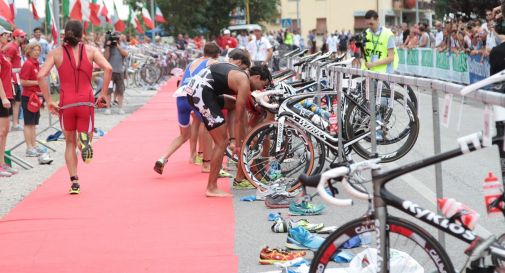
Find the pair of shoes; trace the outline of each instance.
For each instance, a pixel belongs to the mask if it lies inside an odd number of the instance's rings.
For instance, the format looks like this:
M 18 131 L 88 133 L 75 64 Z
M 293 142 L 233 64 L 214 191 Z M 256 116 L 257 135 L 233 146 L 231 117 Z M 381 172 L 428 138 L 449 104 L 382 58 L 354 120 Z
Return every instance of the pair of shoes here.
M 12 126 L 11 131 L 23 131 L 23 127 L 19 124 L 15 126 Z
M 105 109 L 104 114 L 107 115 L 111 115 L 112 113 L 111 109 L 110 108 L 106 108 L 108 109 Z
M 80 186 L 78 182 L 73 182 L 69 191 L 69 194 L 73 195 L 75 194 L 79 194 L 80 192 Z
M 279 179 L 281 180 L 277 180 L 274 184 L 268 185 L 264 185 L 262 186 L 257 188 L 256 194 L 257 200 L 265 200 L 267 196 L 274 194 L 274 193 L 281 194 L 285 195 L 289 197 L 294 197 L 298 195 L 300 193 L 301 189 L 297 189 L 293 191 L 287 193 L 287 189 L 292 187 L 292 183 L 286 179 Z M 295 183 L 299 183 L 296 180 Z
M 155 162 L 154 171 L 161 175 L 163 172 L 164 166 L 166 162 L 163 158 L 161 158 Z
M 260 258 L 259 263 L 263 265 L 270 265 L 282 262 L 290 261 L 300 257 L 302 257 L 306 255 L 306 251 L 292 251 L 285 249 L 279 249 L 277 248 L 271 249 L 267 246 L 260 251 Z
M 43 153 L 39 155 L 38 160 L 39 164 L 42 165 L 48 165 L 52 163 L 53 161 L 54 160 L 50 157 L 49 153 Z
M 80 132 L 78 133 L 79 137 L 79 144 L 81 147 L 81 156 L 84 163 L 90 163 L 93 157 L 93 150 L 91 145 L 91 141 L 89 138 L 88 133 L 84 132 Z
M 288 230 L 289 229 L 288 222 L 287 222 L 281 217 L 277 218 L 271 227 L 272 232 L 277 233 L 286 233 Z
M 320 215 L 325 208 L 325 204 L 315 204 L 311 202 L 304 200 L 300 202 L 292 201 L 289 206 L 289 211 L 290 215 L 296 215 L 300 216 L 311 215 Z
M 28 148 L 25 153 L 26 157 L 38 157 L 40 155 L 38 151 L 37 152 L 36 148 Z
M 8 172 L 12 175 L 14 175 L 18 173 L 19 172 L 15 169 L 14 169 L 10 166 L 4 163 L 4 164 L 1 165 L 1 168 Z
M 232 177 L 232 175 L 224 170 L 225 169 L 221 168 L 218 175 L 219 178 L 227 178 Z
M 0 177 L 11 177 L 13 174 L 2 167 L 0 167 Z
M 202 156 L 198 154 L 198 155 L 195 156 L 193 163 L 196 165 L 202 165 L 203 163 L 203 158 Z
M 294 197 L 290 197 L 289 195 L 281 193 L 274 193 L 270 195 L 268 195 L 265 199 L 265 205 L 269 208 L 275 209 L 282 208 L 289 208 L 291 202 L 293 201 Z
M 236 181 L 234 178 L 233 180 L 233 186 L 232 184 L 233 189 L 238 190 L 251 189 L 255 189 L 254 185 L 253 185 L 246 179 L 240 180 L 242 181 Z
M 296 249 L 305 250 L 303 249 L 317 250 L 321 246 L 324 241 L 324 238 L 312 234 L 303 227 L 295 227 L 289 229 L 286 243 L 286 247 L 290 249 Z

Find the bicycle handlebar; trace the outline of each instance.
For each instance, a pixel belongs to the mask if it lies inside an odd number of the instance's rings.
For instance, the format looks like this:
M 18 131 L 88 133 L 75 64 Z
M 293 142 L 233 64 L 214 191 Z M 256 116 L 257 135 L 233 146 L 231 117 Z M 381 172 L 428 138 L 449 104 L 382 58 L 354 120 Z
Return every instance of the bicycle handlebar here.
M 266 100 L 267 96 L 272 95 L 283 95 L 285 91 L 281 90 L 262 91 L 258 91 L 258 90 L 251 93 L 255 100 L 257 102 L 261 105 L 267 108 L 272 109 L 276 109 L 280 106 L 276 103 L 270 103 Z
M 317 187 L 318 192 L 321 197 L 325 202 L 338 206 L 350 206 L 354 203 L 352 199 L 342 199 L 336 198 L 332 196 L 327 192 L 325 188 L 325 184 L 331 179 L 343 177 L 342 182 L 346 191 L 353 196 L 357 198 L 367 200 L 370 196 L 354 189 L 348 182 L 346 176 L 350 175 L 357 171 L 361 171 L 366 170 L 379 168 L 380 158 L 377 158 L 356 163 L 352 164 L 348 167 L 345 166 L 332 169 L 322 174 L 319 183 Z
M 505 70 L 502 70 L 502 71 L 494 75 L 487 78 L 465 87 L 460 91 L 461 96 L 465 96 L 481 88 L 498 82 L 505 81 Z
M 328 68 L 334 66 L 342 65 L 343 66 L 349 66 L 355 59 L 355 57 L 351 57 L 351 58 L 346 60 L 334 63 L 331 63 L 326 66 L 326 68 Z

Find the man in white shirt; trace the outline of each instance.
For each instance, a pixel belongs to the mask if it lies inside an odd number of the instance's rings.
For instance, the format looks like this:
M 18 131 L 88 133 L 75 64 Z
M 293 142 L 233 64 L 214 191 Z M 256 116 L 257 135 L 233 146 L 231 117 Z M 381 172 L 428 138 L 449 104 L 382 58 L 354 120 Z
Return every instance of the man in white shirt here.
M 337 45 L 338 43 L 337 38 L 334 34 L 330 34 L 328 37 L 326 42 L 328 47 L 329 52 L 337 52 Z
M 293 42 L 294 46 L 297 46 L 295 47 L 300 48 L 301 44 L 300 45 L 301 36 L 298 31 L 295 30 L 294 33 L 293 38 Z
M 50 48 L 49 44 L 46 40 L 42 38 L 42 30 L 40 27 L 36 27 L 33 31 L 33 33 L 34 37 L 29 40 L 30 43 L 36 42 L 40 44 L 41 50 L 38 60 L 39 64 L 42 65 L 45 61 L 46 56 L 49 52 Z
M 269 42 L 267 38 L 262 36 L 262 31 L 263 30 L 259 29 L 254 30 L 254 35 L 253 40 L 249 42 L 247 46 L 247 50 L 251 57 L 251 61 L 256 65 L 268 65 L 272 58 L 273 52 L 272 46 L 270 42 Z
M 439 47 L 442 43 L 444 39 L 443 28 L 443 26 L 441 22 L 439 21 L 437 21 L 435 25 L 436 30 L 435 43 L 435 47 Z

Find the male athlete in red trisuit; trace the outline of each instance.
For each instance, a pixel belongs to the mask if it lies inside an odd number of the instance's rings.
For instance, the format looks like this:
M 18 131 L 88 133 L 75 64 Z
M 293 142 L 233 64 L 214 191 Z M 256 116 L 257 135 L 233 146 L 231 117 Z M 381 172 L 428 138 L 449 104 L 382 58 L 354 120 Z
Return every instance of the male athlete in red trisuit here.
M 98 49 L 82 44 L 83 27 L 81 21 L 68 21 L 65 27 L 64 42 L 62 46 L 55 49 L 49 53 L 43 66 L 38 74 L 39 86 L 52 114 L 59 114 L 60 124 L 65 136 L 66 145 L 65 158 L 71 182 L 70 194 L 77 194 L 81 191 L 77 174 L 77 157 L 76 152 L 77 138 L 79 138 L 79 147 L 83 161 L 89 164 L 93 155 L 91 144 L 94 126 L 94 99 L 91 81 L 93 66 L 93 61 L 104 70 L 104 82 L 98 101 L 108 105 L 107 90 L 111 79 L 112 69 L 110 65 Z M 57 67 L 60 80 L 60 99 L 59 104 L 54 102 L 48 91 L 48 85 L 45 79 L 54 65 Z

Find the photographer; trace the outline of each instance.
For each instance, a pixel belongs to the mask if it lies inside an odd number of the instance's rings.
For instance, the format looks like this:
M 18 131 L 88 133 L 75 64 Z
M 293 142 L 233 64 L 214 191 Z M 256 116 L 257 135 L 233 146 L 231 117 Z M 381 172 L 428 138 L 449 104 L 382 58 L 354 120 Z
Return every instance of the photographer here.
M 110 31 L 106 33 L 105 50 L 105 57 L 111 65 L 113 70 L 111 82 L 113 87 L 115 85 L 114 96 L 114 101 L 117 100 L 119 109 L 118 112 L 120 114 L 124 114 L 123 105 L 123 101 L 125 88 L 124 79 L 124 74 L 125 70 L 124 65 L 124 60 L 128 55 L 127 48 L 126 44 L 120 43 L 120 33 L 116 32 L 111 33 Z M 111 114 L 111 109 L 107 108 L 105 114 Z M 109 85 L 109 100 L 111 96 L 111 90 Z
M 389 29 L 380 25 L 378 19 L 378 13 L 373 10 L 369 10 L 365 15 L 366 22 L 369 27 L 366 31 L 366 39 L 364 47 L 364 68 L 368 69 L 372 71 L 388 73 L 393 73 L 396 68 L 398 67 L 399 59 L 395 43 L 395 38 L 393 32 Z

